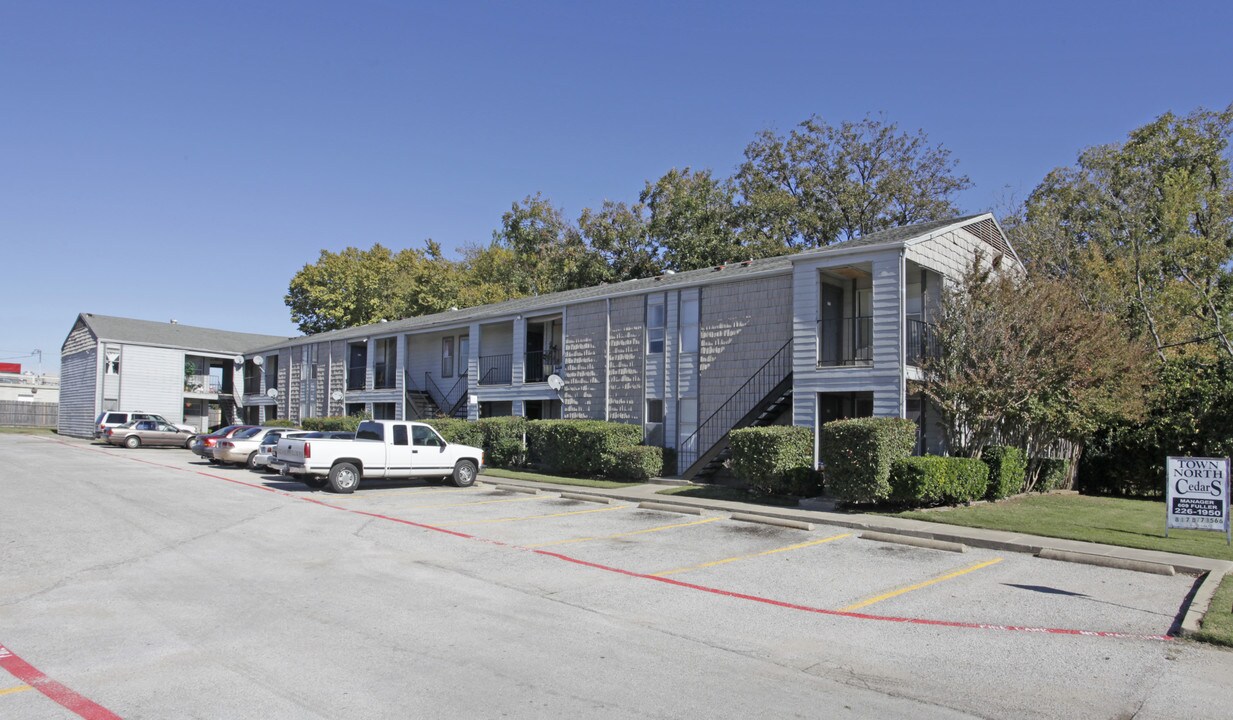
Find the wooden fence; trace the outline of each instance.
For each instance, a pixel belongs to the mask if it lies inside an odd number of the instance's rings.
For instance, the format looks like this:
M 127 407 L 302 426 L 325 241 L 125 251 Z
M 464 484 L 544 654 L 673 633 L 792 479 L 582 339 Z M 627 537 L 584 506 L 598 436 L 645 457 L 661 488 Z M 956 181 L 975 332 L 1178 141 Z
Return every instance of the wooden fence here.
M 16 401 L 18 400 L 0 400 L 0 427 L 44 427 L 55 428 L 58 423 L 58 403 Z

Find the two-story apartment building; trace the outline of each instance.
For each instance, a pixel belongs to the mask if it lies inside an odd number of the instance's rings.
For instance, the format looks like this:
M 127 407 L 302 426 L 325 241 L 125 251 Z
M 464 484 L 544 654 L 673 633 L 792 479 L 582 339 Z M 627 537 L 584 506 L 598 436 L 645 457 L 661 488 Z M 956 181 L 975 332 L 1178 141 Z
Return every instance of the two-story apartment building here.
M 993 216 L 985 214 L 897 228 L 827 247 L 777 258 L 729 263 L 721 266 L 539 296 L 249 346 L 235 359 L 241 390 L 236 402 L 247 421 L 371 412 L 374 417 L 401 419 L 446 415 L 470 418 L 510 414 L 538 418 L 597 419 L 642 424 L 648 442 L 676 450 L 680 475 L 703 476 L 723 460 L 728 430 L 749 425 L 779 423 L 815 427 L 839 417 L 904 416 L 919 422 L 919 450 L 939 451 L 942 441 L 913 382 L 921 379 L 920 361 L 932 351 L 931 320 L 946 280 L 958 278 L 978 255 L 993 266 L 1022 267 Z

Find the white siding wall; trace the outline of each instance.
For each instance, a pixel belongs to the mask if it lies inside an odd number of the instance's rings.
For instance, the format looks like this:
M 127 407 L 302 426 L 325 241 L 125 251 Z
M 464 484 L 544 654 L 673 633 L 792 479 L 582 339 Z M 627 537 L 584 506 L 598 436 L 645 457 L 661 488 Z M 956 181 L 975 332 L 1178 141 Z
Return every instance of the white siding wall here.
M 985 242 L 963 229 L 957 229 L 941 235 L 907 246 L 907 258 L 952 280 L 959 280 L 969 267 L 977 252 L 983 255 L 983 264 L 988 267 L 997 251 Z M 1006 257 L 1002 261 L 1007 268 L 1015 264 L 1014 258 Z
M 180 350 L 132 345 L 124 345 L 120 371 L 122 382 L 121 387 L 120 410 L 155 412 L 174 422 L 183 422 L 183 401 L 185 353 Z

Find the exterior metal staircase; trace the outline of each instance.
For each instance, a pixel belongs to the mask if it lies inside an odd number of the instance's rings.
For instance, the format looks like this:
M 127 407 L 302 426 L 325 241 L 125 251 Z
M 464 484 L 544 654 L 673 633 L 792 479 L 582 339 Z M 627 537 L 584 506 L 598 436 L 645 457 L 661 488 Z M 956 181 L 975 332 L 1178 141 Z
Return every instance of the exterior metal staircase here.
M 733 429 L 771 425 L 790 407 L 792 392 L 792 341 L 789 340 L 682 443 L 678 451 L 678 467 L 683 468 L 679 477 L 696 480 L 713 476 L 730 456 L 729 433 Z
M 467 396 L 468 390 L 467 373 L 462 373 L 449 391 L 442 391 L 440 387 L 433 379 L 430 373 L 425 372 L 425 389 L 423 393 L 431 401 L 434 408 L 433 413 L 427 417 L 450 417 L 463 419 L 467 418 Z

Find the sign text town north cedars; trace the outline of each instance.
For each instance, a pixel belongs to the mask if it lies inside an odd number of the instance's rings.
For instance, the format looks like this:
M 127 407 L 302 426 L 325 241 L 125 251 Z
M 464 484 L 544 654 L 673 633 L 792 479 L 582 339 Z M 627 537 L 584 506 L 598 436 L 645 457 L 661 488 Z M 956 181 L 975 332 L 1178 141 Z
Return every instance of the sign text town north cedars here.
M 1230 462 L 1228 458 L 1208 458 L 1168 457 L 1167 462 L 1167 510 L 1166 537 L 1169 528 L 1210 530 L 1226 532 L 1226 542 L 1233 542 L 1230 523 Z

